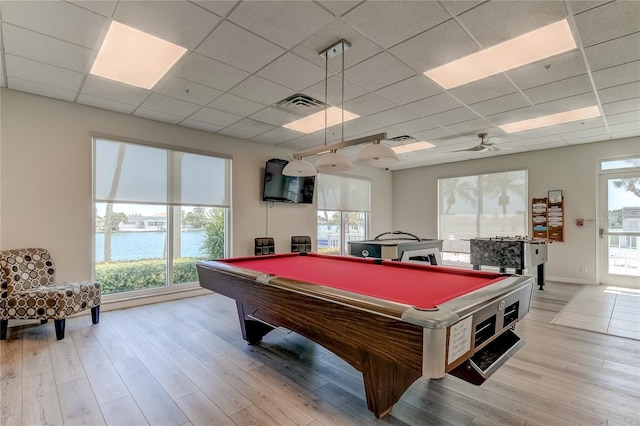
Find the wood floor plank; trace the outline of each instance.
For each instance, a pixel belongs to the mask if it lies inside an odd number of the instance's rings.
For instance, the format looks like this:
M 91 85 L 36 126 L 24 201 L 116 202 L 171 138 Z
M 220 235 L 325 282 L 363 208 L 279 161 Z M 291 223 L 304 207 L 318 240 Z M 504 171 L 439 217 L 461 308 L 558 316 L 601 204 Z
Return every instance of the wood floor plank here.
M 73 381 L 69 381 L 58 385 L 58 392 L 64 425 L 92 425 L 97 426 L 106 424 L 88 380 L 85 378 Z
M 148 425 L 149 423 L 139 408 L 132 396 L 128 395 L 123 397 L 116 399 L 101 405 L 100 408 L 106 423 L 109 426 L 135 426 Z
M 57 387 L 53 373 L 49 373 L 36 376 L 25 377 L 23 381 L 23 392 L 22 396 L 23 406 L 23 416 L 24 424 L 29 426 L 46 425 L 62 425 L 63 421 Z
M 129 391 L 107 355 L 101 345 L 95 345 L 83 346 L 75 341 L 76 349 L 83 365 L 84 369 L 97 401 L 101 405 L 106 403 L 129 395 Z
M 0 382 L 0 426 L 18 421 L 22 422 L 22 392 L 22 377 L 7 377 Z
M 123 341 L 115 330 L 110 327 L 108 318 L 103 318 L 99 324 L 94 328 L 93 333 L 108 356 L 112 363 L 114 363 L 131 358 L 135 357 L 135 356 L 126 343 Z
M 271 417 L 280 423 L 285 424 L 305 425 L 315 420 L 279 394 L 275 388 L 268 383 L 259 380 L 252 376 L 246 374 L 242 369 L 225 358 L 221 358 L 216 360 L 206 362 L 205 365 L 232 386 L 249 399 L 257 406 Z
M 53 371 L 52 358 L 49 349 L 49 335 L 45 326 L 36 326 L 23 329 L 23 360 L 24 364 L 30 367 L 24 371 L 25 376 L 30 376 L 44 374 Z
M 185 423 L 188 419 L 171 398 L 157 382 L 151 374 L 137 358 L 128 358 L 117 362 L 114 365 L 143 414 L 151 424 L 178 425 Z
M 223 426 L 231 426 L 235 424 L 226 414 L 201 392 L 199 391 L 175 400 L 179 406 L 189 419 L 194 426 L 206 426 L 210 425 Z
M 277 422 L 266 413 L 259 408 L 255 406 L 250 406 L 235 414 L 231 418 L 234 423 L 238 426 L 279 426 L 279 423 Z
M 251 406 L 252 402 L 239 392 L 232 386 L 204 365 L 191 354 L 186 351 L 178 351 L 167 355 L 167 356 L 182 373 L 197 385 L 200 390 L 219 407 L 220 407 L 227 416 L 231 416 L 247 407 Z
M 58 340 L 49 345 L 49 351 L 51 355 L 51 361 L 55 374 L 56 384 L 61 384 L 70 381 L 74 381 L 78 379 L 86 378 L 84 368 L 75 348 L 73 340 L 68 335 L 62 340 Z

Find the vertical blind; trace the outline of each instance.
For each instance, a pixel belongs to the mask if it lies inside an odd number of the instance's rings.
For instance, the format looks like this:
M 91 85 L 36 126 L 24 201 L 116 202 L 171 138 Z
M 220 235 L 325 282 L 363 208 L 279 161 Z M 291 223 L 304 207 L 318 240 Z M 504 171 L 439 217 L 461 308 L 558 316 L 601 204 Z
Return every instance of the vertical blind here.
M 228 207 L 230 203 L 229 189 L 230 163 L 229 159 L 191 153 L 119 141 L 94 138 L 95 202 L 122 203 L 142 203 L 176 205 L 191 205 L 215 207 Z
M 317 191 L 318 195 L 317 210 L 331 210 L 346 211 L 369 212 L 371 207 L 370 197 L 371 187 L 370 181 L 365 179 L 324 174 L 319 174 L 317 178 Z

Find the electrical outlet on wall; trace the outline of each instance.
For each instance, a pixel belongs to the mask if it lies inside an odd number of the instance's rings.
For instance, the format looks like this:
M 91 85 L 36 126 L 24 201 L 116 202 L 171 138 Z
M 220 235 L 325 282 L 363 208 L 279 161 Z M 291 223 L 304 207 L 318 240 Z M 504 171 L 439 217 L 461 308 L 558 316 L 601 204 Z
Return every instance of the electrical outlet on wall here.
M 580 268 L 580 272 L 583 274 L 587 274 L 587 266 L 581 266 Z

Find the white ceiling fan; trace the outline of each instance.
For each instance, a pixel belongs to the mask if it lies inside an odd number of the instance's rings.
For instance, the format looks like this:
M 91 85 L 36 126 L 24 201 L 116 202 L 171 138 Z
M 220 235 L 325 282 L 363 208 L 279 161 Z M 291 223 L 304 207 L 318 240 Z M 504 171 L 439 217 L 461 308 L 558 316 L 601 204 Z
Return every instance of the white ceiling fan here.
M 483 151 L 498 151 L 502 149 L 494 145 L 494 142 L 490 142 L 485 140 L 489 134 L 485 133 L 481 133 L 477 135 L 480 139 L 480 143 L 477 145 L 470 148 L 462 149 L 453 152 L 470 151 L 476 151 L 474 152 Z

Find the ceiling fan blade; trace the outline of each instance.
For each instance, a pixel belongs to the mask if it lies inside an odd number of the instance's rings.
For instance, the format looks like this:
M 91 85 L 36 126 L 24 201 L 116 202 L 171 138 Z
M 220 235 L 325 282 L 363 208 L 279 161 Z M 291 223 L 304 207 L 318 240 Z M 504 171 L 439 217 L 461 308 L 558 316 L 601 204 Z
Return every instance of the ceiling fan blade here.
M 477 145 L 475 146 L 470 148 L 453 151 L 451 152 L 473 151 L 482 151 L 486 149 L 488 147 L 481 145 Z

